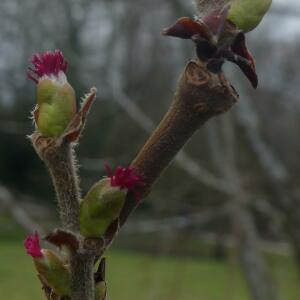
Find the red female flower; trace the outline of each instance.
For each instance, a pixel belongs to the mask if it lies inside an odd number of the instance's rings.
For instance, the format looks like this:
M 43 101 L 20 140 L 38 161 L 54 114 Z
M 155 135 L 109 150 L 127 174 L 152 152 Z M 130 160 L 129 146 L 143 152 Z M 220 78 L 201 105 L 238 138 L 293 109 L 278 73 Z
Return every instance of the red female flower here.
M 27 236 L 27 237 L 24 242 L 24 246 L 26 250 L 27 254 L 28 254 L 34 258 L 39 258 L 43 257 L 43 254 L 41 250 L 40 243 L 40 238 L 38 233 L 36 232 L 34 233 L 36 234 Z
M 53 52 L 47 51 L 43 53 L 38 53 L 34 54 L 31 60 L 32 67 L 28 67 L 27 77 L 36 83 L 41 79 L 49 78 L 53 77 L 58 78 L 65 78 L 66 73 L 68 64 L 60 50 L 56 50 Z
M 115 169 L 115 173 L 109 165 L 106 161 L 105 166 L 106 170 L 110 179 L 110 185 L 113 187 L 118 187 L 121 189 L 126 189 L 134 194 L 135 198 L 138 200 L 140 199 L 140 195 L 137 190 L 138 186 L 140 186 L 144 185 L 143 179 L 141 175 L 137 174 L 137 172 L 131 165 L 127 168 L 126 168 L 119 166 Z

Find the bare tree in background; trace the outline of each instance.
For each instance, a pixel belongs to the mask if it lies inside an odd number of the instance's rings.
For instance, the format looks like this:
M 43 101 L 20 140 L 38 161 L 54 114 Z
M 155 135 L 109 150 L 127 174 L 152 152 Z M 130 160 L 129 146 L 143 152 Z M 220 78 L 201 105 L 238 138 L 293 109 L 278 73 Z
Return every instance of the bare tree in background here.
M 107 111 L 114 121 L 107 125 L 107 136 L 103 138 L 105 143 L 97 145 L 85 155 L 97 156 L 100 151 L 105 155 L 112 149 L 117 160 L 126 161 L 135 154 L 136 150 L 144 141 L 144 132 L 131 121 L 132 116 L 149 131 L 161 116 L 168 103 L 172 88 L 179 70 L 191 50 L 184 44 L 163 40 L 159 35 L 160 29 L 180 15 L 179 9 L 188 15 L 191 7 L 184 1 L 142 1 L 132 1 L 128 3 L 116 0 L 101 3 L 97 1 L 65 2 L 28 1 L 20 3 L 16 1 L 1 1 L 2 23 L 8 22 L 6 26 L 2 26 L 0 32 L 2 39 L 7 41 L 0 46 L 1 56 L 8 58 L 6 65 L 0 64 L 1 74 L 2 100 L 15 99 L 18 103 L 24 101 L 30 102 L 27 84 L 23 76 L 27 59 L 30 53 L 47 48 L 63 48 L 70 59 L 71 80 L 82 91 L 90 81 L 101 87 L 101 100 L 117 100 L 101 102 L 101 116 L 91 115 L 91 124 L 101 127 Z M 257 160 L 265 171 L 264 181 L 269 185 L 258 184 L 260 179 L 254 181 L 255 192 L 269 199 L 269 203 L 278 210 L 285 213 L 286 226 L 285 230 L 289 233 L 295 252 L 299 257 L 298 211 L 294 209 L 299 205 L 296 177 L 299 171 L 297 154 L 300 147 L 297 137 L 299 103 L 295 91 L 299 77 L 297 73 L 297 63 L 287 60 L 296 55 L 290 48 L 297 49 L 291 41 L 288 48 L 277 42 L 279 46 L 270 47 L 274 41 L 266 39 L 263 47 L 254 38 L 250 43 L 258 45 L 258 51 L 264 53 L 272 48 L 280 49 L 280 54 L 271 52 L 267 63 L 262 62 L 258 54 L 258 65 L 267 72 L 261 76 L 267 89 L 255 95 L 261 99 L 248 99 L 246 94 L 253 95 L 247 90 L 242 90 L 240 107 L 250 100 L 256 109 L 257 118 L 262 124 L 258 134 L 255 125 L 247 123 L 243 117 L 252 115 L 246 108 L 243 116 L 238 110 L 236 120 L 239 125 L 235 143 L 242 146 L 246 151 L 255 153 L 255 158 L 249 154 L 247 168 L 236 168 L 236 177 L 261 176 L 260 172 L 252 166 L 252 161 Z M 203 132 L 176 158 L 176 163 L 188 174 L 181 188 L 165 201 L 167 193 L 163 186 L 167 180 L 163 178 L 151 200 L 155 203 L 152 208 L 166 212 L 171 202 L 173 211 L 168 214 L 177 214 L 183 209 L 188 212 L 196 207 L 200 210 L 211 206 L 200 199 L 213 198 L 221 202 L 223 197 L 230 198 L 234 187 L 226 178 L 231 176 L 216 173 L 207 142 L 203 143 L 208 134 Z M 250 233 L 255 226 L 255 217 L 245 203 L 240 206 L 247 209 L 246 216 L 242 221 L 249 220 Z M 125 155 L 117 147 L 121 131 L 123 140 L 131 140 Z M 205 193 L 205 197 L 197 197 L 197 204 L 186 196 L 191 189 L 196 193 Z M 175 175 L 167 181 L 175 184 L 182 173 L 177 174 L 176 167 L 168 171 Z M 194 180 L 204 186 L 204 192 L 191 186 L 188 180 Z M 278 77 L 283 76 L 284 80 L 275 76 L 270 69 L 278 61 Z M 251 199 L 253 192 L 249 187 L 240 198 Z M 270 110 L 275 119 L 266 124 L 266 110 Z M 96 139 L 94 133 L 87 131 L 87 138 L 90 144 Z M 130 113 L 130 118 L 120 112 L 119 104 Z M 283 127 L 287 129 L 287 137 L 276 133 Z M 292 104 L 293 109 L 283 108 L 283 102 Z M 137 107 L 146 113 L 147 119 L 136 111 Z M 290 85 L 287 89 L 282 89 L 282 80 Z M 12 25 L 18 19 L 15 31 L 11 34 Z M 151 82 L 152 89 L 151 93 L 147 92 L 149 87 L 145 82 Z M 168 62 L 161 58 L 168 54 Z M 159 105 L 154 105 L 154 100 L 159 99 Z M 288 123 L 294 124 L 294 130 L 289 127 Z M 124 133 L 124 126 L 128 127 L 128 132 Z M 12 49 L 17 44 L 18 52 Z M 22 18 L 25 12 L 28 17 Z M 280 96 L 274 98 L 275 93 Z M 284 240 L 285 236 L 278 236 Z M 18 4 L 15 8 L 9 7 Z M 284 111 L 283 115 L 277 112 Z

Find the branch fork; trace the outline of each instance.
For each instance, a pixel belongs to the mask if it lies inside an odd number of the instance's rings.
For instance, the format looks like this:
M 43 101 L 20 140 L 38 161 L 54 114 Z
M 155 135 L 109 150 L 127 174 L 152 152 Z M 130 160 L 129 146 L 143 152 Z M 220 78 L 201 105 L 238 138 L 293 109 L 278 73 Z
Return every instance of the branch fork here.
M 70 256 L 69 260 L 71 276 L 71 300 L 95 300 L 95 293 L 97 294 L 97 285 L 101 285 L 100 300 L 104 300 L 106 296 L 106 289 L 103 254 L 113 241 L 121 227 L 140 202 L 136 200 L 134 193 L 129 191 L 119 217 L 110 225 L 102 236 L 98 238 L 85 238 L 80 233 L 79 213 L 80 209 L 79 205 L 80 197 L 76 166 L 74 159 L 72 146 L 77 142 L 85 124 L 86 116 L 96 96 L 96 89 L 91 89 L 80 110 L 71 121 L 62 135 L 57 138 L 44 137 L 37 131 L 30 137 L 37 153 L 44 162 L 49 170 L 57 193 L 62 229 L 56 229 L 44 239 L 60 248 L 65 247 L 69 249 Z M 144 183 L 138 187 L 137 191 L 141 197 L 146 197 L 155 182 L 174 157 L 194 133 L 198 129 L 208 120 L 213 117 L 229 110 L 238 99 L 237 93 L 225 78 L 223 74 L 212 74 L 201 61 L 197 60 L 188 63 L 179 81 L 173 101 L 167 113 L 131 164 L 138 174 L 142 174 Z M 52 295 L 48 288 L 43 282 L 45 293 L 48 299 L 64 300 Z M 94 272 L 94 265 L 100 259 L 98 271 Z

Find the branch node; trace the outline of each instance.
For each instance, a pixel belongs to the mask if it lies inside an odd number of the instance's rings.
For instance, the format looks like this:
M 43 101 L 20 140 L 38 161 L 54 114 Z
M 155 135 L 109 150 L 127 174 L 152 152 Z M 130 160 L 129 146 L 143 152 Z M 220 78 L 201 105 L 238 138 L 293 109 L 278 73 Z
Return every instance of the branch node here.
M 185 69 L 184 73 L 189 83 L 195 86 L 200 86 L 204 85 L 208 83 L 211 77 L 210 74 L 202 69 L 199 68 L 200 62 L 198 63 L 194 61 L 190 61 L 187 65 Z

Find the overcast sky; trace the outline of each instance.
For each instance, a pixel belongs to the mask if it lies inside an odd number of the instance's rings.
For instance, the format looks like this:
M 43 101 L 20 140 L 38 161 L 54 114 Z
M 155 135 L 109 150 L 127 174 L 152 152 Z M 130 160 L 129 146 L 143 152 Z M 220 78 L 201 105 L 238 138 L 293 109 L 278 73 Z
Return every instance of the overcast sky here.
M 259 26 L 255 32 L 257 33 L 265 31 L 267 27 L 274 39 L 283 39 L 292 40 L 299 39 L 300 33 L 300 0 L 273 0 L 272 8 L 270 12 L 266 15 L 263 21 L 263 26 Z

